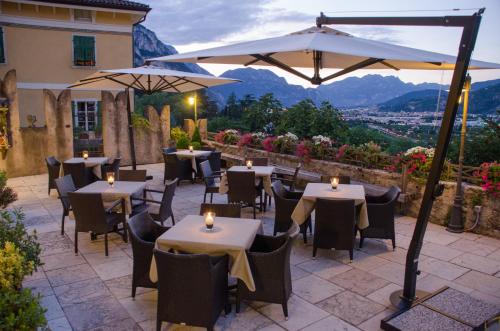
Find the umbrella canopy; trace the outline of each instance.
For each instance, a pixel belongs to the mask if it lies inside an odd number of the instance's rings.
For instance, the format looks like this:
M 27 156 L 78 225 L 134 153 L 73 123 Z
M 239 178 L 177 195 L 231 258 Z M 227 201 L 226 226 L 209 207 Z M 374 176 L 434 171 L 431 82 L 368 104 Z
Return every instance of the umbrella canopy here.
M 238 82 L 240 80 L 181 71 L 171 70 L 153 66 L 143 66 L 141 67 L 121 69 L 103 70 L 97 72 L 71 85 L 70 88 L 77 88 L 82 87 L 104 90 L 111 90 L 131 88 L 142 91 L 149 94 L 156 92 L 168 92 L 179 93 L 188 92 L 204 88 Z
M 108 90 L 125 89 L 127 93 L 127 113 L 131 154 L 132 164 L 133 169 L 136 170 L 136 160 L 130 101 L 129 90 L 131 88 L 150 94 L 156 92 L 169 92 L 180 93 L 192 91 L 208 87 L 238 82 L 238 80 L 226 78 L 180 71 L 166 69 L 152 66 L 141 66 L 143 67 L 121 69 L 103 70 L 97 72 L 75 83 L 68 87 L 73 89 L 84 88 L 89 88 L 101 90 Z
M 225 46 L 149 59 L 148 61 L 185 62 L 231 64 L 275 66 L 307 80 L 314 84 L 318 84 L 358 69 L 391 69 L 450 70 L 454 69 L 456 57 L 448 55 L 361 38 L 327 27 L 313 27 L 283 36 L 233 44 Z M 500 64 L 472 60 L 468 69 L 500 69 Z M 293 68 L 314 68 L 314 77 L 309 77 Z M 342 69 L 338 72 L 325 77 L 320 76 L 320 69 Z

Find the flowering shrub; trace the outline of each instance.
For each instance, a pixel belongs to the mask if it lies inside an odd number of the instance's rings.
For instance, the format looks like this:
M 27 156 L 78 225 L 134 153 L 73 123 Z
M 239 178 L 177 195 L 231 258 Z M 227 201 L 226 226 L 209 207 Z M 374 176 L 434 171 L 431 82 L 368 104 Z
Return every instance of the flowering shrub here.
M 255 146 L 257 146 L 261 144 L 268 136 L 268 135 L 262 132 L 255 132 L 257 133 L 252 133 L 252 141 Z
M 294 152 L 295 151 L 295 147 L 298 142 L 298 138 L 295 134 L 288 132 L 284 135 L 282 135 L 278 136 L 274 142 L 275 149 L 279 152 L 285 154 L 290 154 Z
M 486 193 L 491 195 L 495 197 L 500 197 L 500 162 L 492 162 L 490 163 L 485 163 L 481 164 L 480 169 L 475 174 L 476 176 L 481 178 L 482 182 L 481 186 Z
M 265 151 L 269 152 L 273 152 L 274 150 L 274 143 L 276 139 L 276 137 L 270 136 L 266 138 L 262 141 L 262 147 L 263 147 Z
M 403 167 L 406 166 L 406 173 L 414 176 L 415 177 L 425 177 L 427 174 L 430 168 L 434 154 L 434 149 L 417 146 L 413 148 L 408 149 L 406 152 L 397 154 L 394 158 L 392 165 L 385 167 L 385 170 L 392 171 L 402 171 Z
M 233 145 L 237 143 L 238 142 L 240 138 L 240 134 L 237 130 L 231 129 L 226 129 L 228 130 L 221 131 L 216 134 L 214 138 L 216 142 L 223 144 Z
M 237 146 L 241 148 L 243 147 L 248 146 L 253 144 L 253 138 L 251 133 L 246 133 L 241 136 L 237 143 Z
M 312 152 L 313 156 L 317 158 L 322 159 L 331 158 L 329 157 L 333 154 L 332 145 L 333 147 L 333 142 L 329 137 L 321 136 L 323 135 L 319 135 L 317 136 L 313 136 L 312 139 Z
M 427 148 L 419 146 L 408 149 L 404 154 L 404 156 L 410 156 L 414 154 L 423 154 L 428 158 L 433 158 L 434 156 L 434 152 L 435 152 L 434 148 Z
M 299 157 L 300 158 L 302 162 L 306 163 L 310 161 L 310 152 L 311 154 L 310 147 L 310 142 L 304 140 L 302 141 L 296 145 L 295 156 Z
M 31 274 L 33 270 L 34 265 L 33 261 L 26 261 L 19 249 L 11 242 L 6 242 L 3 248 L 0 248 L 0 287 L 11 289 L 20 289 L 22 281 L 25 275 Z
M 349 148 L 350 146 L 348 144 L 344 144 L 338 149 L 336 154 L 335 157 L 335 158 L 337 161 L 343 159 L 346 154 L 346 152 Z

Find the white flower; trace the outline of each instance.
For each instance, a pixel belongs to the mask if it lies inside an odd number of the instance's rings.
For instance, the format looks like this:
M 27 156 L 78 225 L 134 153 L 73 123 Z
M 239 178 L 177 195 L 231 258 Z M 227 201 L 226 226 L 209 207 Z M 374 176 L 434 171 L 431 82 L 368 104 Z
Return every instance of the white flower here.
M 286 138 L 291 140 L 294 141 L 298 141 L 298 137 L 294 134 L 290 132 L 287 132 L 285 135 Z
M 312 141 L 313 141 L 315 145 L 326 144 L 330 146 L 332 145 L 332 141 L 329 137 L 321 136 L 323 135 L 312 136 Z
M 237 135 L 238 133 L 238 131 L 234 129 L 228 129 L 224 131 L 226 132 L 224 133 L 229 134 L 233 134 Z
M 426 157 L 431 158 L 434 156 L 434 152 L 435 152 L 434 148 L 427 148 L 419 146 L 417 146 L 407 150 L 404 154 L 405 156 L 414 155 L 412 154 L 422 153 L 426 155 Z
M 252 138 L 254 138 L 258 140 L 262 140 L 266 138 L 268 136 L 265 133 L 261 132 L 255 132 L 257 133 L 252 133 Z

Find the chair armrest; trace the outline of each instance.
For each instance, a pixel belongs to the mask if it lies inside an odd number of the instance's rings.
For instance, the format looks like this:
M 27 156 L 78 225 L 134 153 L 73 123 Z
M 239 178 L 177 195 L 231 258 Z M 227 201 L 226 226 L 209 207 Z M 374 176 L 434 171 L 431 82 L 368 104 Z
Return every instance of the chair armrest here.
M 144 191 L 146 192 L 150 192 L 163 194 L 165 192 L 158 190 L 145 188 Z
M 108 213 L 112 213 L 114 208 L 121 204 L 122 206 L 122 213 L 126 212 L 125 211 L 125 199 L 123 198 L 121 198 L 115 201 L 106 209 L 104 210 Z
M 135 197 L 131 197 L 131 200 L 136 200 L 146 202 L 161 204 L 161 202 L 159 201 L 154 200 L 150 199 Z
M 303 192 L 295 191 L 287 191 L 287 200 L 300 200 L 302 198 L 303 194 Z

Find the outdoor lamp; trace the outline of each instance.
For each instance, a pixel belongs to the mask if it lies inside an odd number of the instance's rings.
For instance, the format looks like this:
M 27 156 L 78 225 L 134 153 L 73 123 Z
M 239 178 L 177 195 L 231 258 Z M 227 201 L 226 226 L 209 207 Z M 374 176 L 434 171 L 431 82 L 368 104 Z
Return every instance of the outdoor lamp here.
M 252 160 L 247 160 L 246 163 L 247 168 L 250 169 L 252 168 L 253 162 Z
M 193 150 L 193 146 L 191 145 L 188 146 L 189 152 L 191 152 L 192 154 Z
M 207 232 L 208 231 L 212 231 L 213 229 L 214 221 L 215 217 L 215 213 L 213 212 L 206 212 L 204 216 L 204 220 Z
M 339 178 L 337 177 L 332 177 L 331 180 L 331 185 L 333 190 L 337 190 L 337 189 L 339 182 Z
M 190 105 L 194 105 L 195 101 L 195 97 L 190 97 L 188 98 L 188 102 Z
M 85 150 L 85 151 L 82 152 L 82 156 L 85 160 L 88 159 L 89 155 L 89 152 Z
M 194 96 L 188 97 L 188 101 L 189 105 L 195 106 L 194 107 L 194 116 L 195 126 L 197 126 L 197 99 L 196 94 L 192 95 Z
M 115 177 L 115 176 L 114 172 L 108 172 L 107 175 L 107 180 L 108 184 L 112 187 L 114 187 Z

